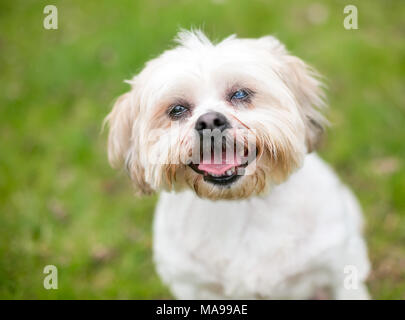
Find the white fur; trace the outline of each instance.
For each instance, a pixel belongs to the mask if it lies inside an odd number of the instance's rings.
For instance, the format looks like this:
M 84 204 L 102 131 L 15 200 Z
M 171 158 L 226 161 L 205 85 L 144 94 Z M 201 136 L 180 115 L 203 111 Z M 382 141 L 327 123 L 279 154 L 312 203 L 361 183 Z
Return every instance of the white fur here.
M 218 298 L 265 299 L 306 299 L 314 297 L 319 289 L 330 289 L 330 298 L 343 299 L 366 299 L 368 295 L 364 282 L 369 270 L 366 247 L 361 234 L 362 224 L 361 212 L 357 202 L 348 188 L 341 183 L 333 172 L 316 154 L 306 156 L 305 165 L 284 183 L 276 187 L 267 195 L 240 201 L 212 201 L 199 198 L 191 191 L 162 193 L 156 211 L 154 226 L 154 257 L 159 274 L 178 299 L 214 299 Z M 358 290 L 345 290 L 344 285 L 344 268 L 348 265 L 357 267 L 359 283 Z
M 159 273 L 177 298 L 295 298 L 300 299 L 316 297 L 319 290 L 327 290 L 330 298 L 364 299 L 369 295 L 364 284 L 369 268 L 366 247 L 361 234 L 361 211 L 352 193 L 341 183 L 329 167 L 311 151 L 315 150 L 326 122 L 322 114 L 325 106 L 322 87 L 315 72 L 300 59 L 290 54 L 276 38 L 269 36 L 256 39 L 238 39 L 234 35 L 214 45 L 202 32 L 180 32 L 177 40 L 178 45 L 147 63 L 144 69 L 130 81 L 131 90 L 120 97 L 106 120 L 110 127 L 108 148 L 110 161 L 113 166 L 125 166 L 137 192 L 143 194 L 163 190 L 157 208 L 154 227 L 154 248 L 156 265 Z M 239 147 L 254 142 L 258 153 L 254 163 L 247 166 L 245 175 L 226 187 L 206 180 L 204 175 L 178 159 L 187 159 L 199 139 L 191 134 L 199 117 L 210 111 L 220 112 L 230 123 L 230 131 Z M 346 266 L 356 267 L 358 282 L 358 289 L 347 288 L 347 279 L 357 275 L 344 274 Z M 186 105 L 189 111 L 181 120 L 170 117 L 171 108 L 179 104 Z M 245 101 L 235 101 L 230 98 L 235 90 L 245 89 L 252 94 Z M 235 129 L 245 129 L 255 134 L 246 140 Z

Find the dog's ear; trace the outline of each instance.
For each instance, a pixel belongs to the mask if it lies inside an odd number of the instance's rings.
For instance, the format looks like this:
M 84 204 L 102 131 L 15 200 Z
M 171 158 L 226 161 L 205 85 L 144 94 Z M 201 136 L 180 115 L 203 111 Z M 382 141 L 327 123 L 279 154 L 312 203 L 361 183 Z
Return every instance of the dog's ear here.
M 140 149 L 139 140 L 139 132 L 137 132 L 139 108 L 136 104 L 136 99 L 131 91 L 120 96 L 117 100 L 112 110 L 105 119 L 105 123 L 109 125 L 108 146 L 108 157 L 111 167 L 118 168 L 125 166 L 138 194 L 149 194 L 153 191 L 146 182 L 144 178 L 144 168 L 140 162 L 139 153 Z
M 125 93 L 119 97 L 115 103 L 111 112 L 106 116 L 105 123 L 109 125 L 108 146 L 108 158 L 110 163 L 113 168 L 117 168 L 122 166 L 127 156 L 130 146 L 134 118 L 132 117 L 133 113 L 130 103 L 130 93 Z
M 314 151 L 318 146 L 325 129 L 327 122 L 321 112 L 325 105 L 324 92 L 318 74 L 310 67 L 300 59 L 294 56 L 286 54 L 285 59 L 286 70 L 284 81 L 293 93 L 298 104 L 303 117 L 306 128 L 306 141 L 308 153 Z
M 328 123 L 324 116 L 321 113 L 325 106 L 325 97 L 322 83 L 319 79 L 320 77 L 316 71 L 300 59 L 290 54 L 279 40 L 272 36 L 268 36 L 258 39 L 267 45 L 269 50 L 282 61 L 281 67 L 278 71 L 283 81 L 293 94 L 298 105 L 304 121 L 306 129 L 306 143 L 308 152 L 314 151 L 318 146 L 325 128 Z

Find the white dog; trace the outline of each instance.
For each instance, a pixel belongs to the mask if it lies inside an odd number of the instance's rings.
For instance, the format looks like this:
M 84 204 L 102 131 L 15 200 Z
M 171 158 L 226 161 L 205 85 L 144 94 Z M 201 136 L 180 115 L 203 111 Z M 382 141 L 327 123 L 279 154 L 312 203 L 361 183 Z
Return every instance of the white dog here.
M 272 36 L 255 39 L 239 39 L 232 36 L 214 45 L 201 31 L 181 31 L 177 38 L 178 46 L 149 61 L 143 70 L 130 81 L 131 91 L 121 96 L 106 120 L 110 127 L 108 148 L 109 160 L 114 167 L 125 165 L 136 189 L 141 194 L 162 190 L 154 221 L 154 257 L 159 275 L 178 299 L 283 299 L 307 299 L 319 297 L 319 291 L 334 299 L 365 299 L 369 296 L 364 282 L 370 269 L 366 247 L 362 234 L 362 213 L 354 196 L 327 165 L 314 152 L 326 122 L 321 113 L 324 106 L 323 91 L 315 73 L 303 61 L 289 54 L 283 45 Z M 220 132 L 223 136 L 218 140 L 213 136 L 207 140 L 215 144 L 206 145 L 207 132 Z M 218 144 L 221 149 L 218 160 Z M 228 143 L 229 136 L 235 141 Z

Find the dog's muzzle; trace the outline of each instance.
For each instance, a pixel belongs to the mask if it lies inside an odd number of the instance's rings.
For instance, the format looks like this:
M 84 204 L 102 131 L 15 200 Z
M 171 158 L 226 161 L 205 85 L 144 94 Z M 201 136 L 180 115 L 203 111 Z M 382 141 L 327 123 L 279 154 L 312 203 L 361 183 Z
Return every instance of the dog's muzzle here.
M 248 163 L 243 161 L 243 157 L 244 150 L 237 152 L 237 145 L 233 137 L 229 140 L 230 136 L 228 135 L 226 130 L 232 128 L 229 122 L 225 116 L 218 112 L 209 112 L 200 116 L 196 122 L 195 129 L 198 133 L 200 142 L 200 152 L 198 161 L 192 162 L 189 166 L 197 173 L 203 175 L 204 181 L 214 184 L 224 186 L 229 185 L 239 179 L 244 173 L 244 169 Z

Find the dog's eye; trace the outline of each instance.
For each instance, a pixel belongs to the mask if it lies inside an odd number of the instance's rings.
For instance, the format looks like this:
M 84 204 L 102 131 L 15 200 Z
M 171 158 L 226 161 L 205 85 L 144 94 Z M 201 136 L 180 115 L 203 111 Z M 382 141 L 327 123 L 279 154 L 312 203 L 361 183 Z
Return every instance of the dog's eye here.
M 173 120 L 176 120 L 182 118 L 188 111 L 189 113 L 189 108 L 186 107 L 182 105 L 175 105 L 170 108 L 168 113 L 170 118 Z
M 249 92 L 247 90 L 241 89 L 233 93 L 231 97 L 231 100 L 244 100 L 249 96 Z

